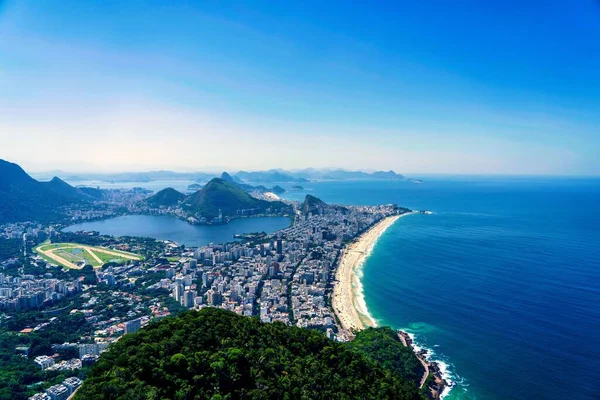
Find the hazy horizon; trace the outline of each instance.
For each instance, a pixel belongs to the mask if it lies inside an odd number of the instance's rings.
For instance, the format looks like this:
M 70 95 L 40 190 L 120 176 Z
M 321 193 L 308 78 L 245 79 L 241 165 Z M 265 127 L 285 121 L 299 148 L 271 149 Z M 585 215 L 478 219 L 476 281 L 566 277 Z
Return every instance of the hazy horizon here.
M 387 172 L 389 169 L 355 168 L 329 167 L 315 167 L 309 166 L 301 168 L 293 168 L 287 169 L 276 167 L 271 167 L 260 169 L 229 169 L 225 167 L 216 167 L 212 166 L 195 169 L 176 169 L 172 168 L 160 169 L 124 170 L 105 171 L 96 169 L 88 171 L 82 170 L 67 170 L 57 169 L 53 170 L 43 169 L 38 170 L 32 169 L 26 169 L 23 165 L 19 165 L 28 173 L 35 176 L 49 176 L 53 174 L 92 175 L 113 175 L 117 174 L 158 172 L 189 173 L 199 173 L 219 175 L 225 172 L 234 175 L 239 172 L 265 172 L 271 170 L 281 170 L 287 172 L 297 172 L 308 169 L 314 169 L 319 171 L 330 170 L 359 171 L 369 173 L 381 171 Z M 520 174 L 510 173 L 479 173 L 425 172 L 414 171 L 410 172 L 402 171 L 391 169 L 394 172 L 398 174 L 403 175 L 407 178 L 432 177 L 466 177 L 507 177 L 526 178 L 531 177 L 582 178 L 600 178 L 600 173 L 596 174 L 530 174 L 524 173 Z M 9 160 L 4 161 L 15 162 Z
M 159 170 L 194 172 L 214 168 L 226 171 L 317 168 L 392 170 L 402 174 L 551 175 L 600 176 L 600 8 L 595 0 L 577 2 L 499 2 L 457 5 L 406 2 L 348 6 L 343 3 L 301 3 L 240 2 L 170 3 L 92 1 L 36 2 L 0 1 L 0 158 L 20 164 L 26 171 L 41 172 L 56 170 L 85 173 L 136 172 Z

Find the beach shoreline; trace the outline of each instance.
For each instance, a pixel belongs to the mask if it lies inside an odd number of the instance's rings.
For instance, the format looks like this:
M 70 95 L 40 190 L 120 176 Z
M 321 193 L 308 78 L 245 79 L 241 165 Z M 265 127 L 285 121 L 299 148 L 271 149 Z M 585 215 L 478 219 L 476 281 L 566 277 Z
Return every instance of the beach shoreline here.
M 402 217 L 418 213 L 416 210 L 404 214 L 389 216 L 377 222 L 353 242 L 346 246 L 342 251 L 336 271 L 332 300 L 332 307 L 337 319 L 339 328 L 338 339 L 344 341 L 352 340 L 355 336 L 354 332 L 377 326 L 377 322 L 369 313 L 364 296 L 361 280 L 362 275 L 361 268 L 379 239 L 387 229 Z M 404 345 L 411 348 L 424 367 L 425 372 L 420 382 L 420 388 L 427 384 L 432 398 L 436 399 L 443 398 L 451 384 L 437 362 L 429 360 L 427 351 L 415 346 L 413 338 L 406 332 L 398 331 L 398 336 Z M 428 379 L 431 374 L 433 379 Z
M 411 212 L 404 214 L 389 216 L 377 222 L 354 241 L 343 249 L 336 271 L 332 302 L 332 306 L 340 325 L 342 337 L 350 340 L 353 336 L 352 331 L 373 327 L 377 325 L 375 321 L 368 312 L 363 296 L 358 293 L 363 289 L 358 272 L 374 246 L 381 235 L 401 217 L 415 213 Z

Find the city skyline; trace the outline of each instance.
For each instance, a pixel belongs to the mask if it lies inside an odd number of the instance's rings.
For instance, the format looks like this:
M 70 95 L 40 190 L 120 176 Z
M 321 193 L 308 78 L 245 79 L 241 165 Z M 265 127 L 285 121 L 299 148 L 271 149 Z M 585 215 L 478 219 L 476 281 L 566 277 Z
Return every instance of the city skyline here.
M 594 1 L 517 4 L 513 2 L 461 5 L 399 3 L 349 8 L 342 3 L 286 5 L 230 3 L 178 4 L 95 2 L 32 3 L 0 1 L 0 122 L 1 158 L 18 163 L 28 171 L 111 172 L 162 170 L 186 171 L 327 168 L 390 170 L 405 174 L 438 174 L 599 175 L 600 80 L 600 9 Z

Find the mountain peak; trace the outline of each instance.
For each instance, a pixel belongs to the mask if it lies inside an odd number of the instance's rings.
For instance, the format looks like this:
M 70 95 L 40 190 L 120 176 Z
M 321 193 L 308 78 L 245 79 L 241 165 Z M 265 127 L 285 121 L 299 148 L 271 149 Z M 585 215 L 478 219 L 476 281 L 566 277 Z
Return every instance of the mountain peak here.
M 316 214 L 322 214 L 324 210 L 328 205 L 320 199 L 314 196 L 307 194 L 301 208 L 303 214 L 308 215 L 309 213 Z
M 4 160 L 0 160 L 0 205 L 0 224 L 7 222 L 44 221 L 54 220 L 60 217 L 60 209 L 64 206 L 79 200 L 77 190 L 61 180 L 54 179 L 50 182 L 41 183 L 31 177 L 18 165 Z
M 228 181 L 221 178 L 213 178 L 200 190 L 190 195 L 186 202 L 187 207 L 192 211 L 208 219 L 218 217 L 219 215 L 233 217 L 240 215 L 251 215 L 263 212 L 267 209 L 272 208 L 282 208 L 286 207 L 283 203 L 275 202 L 269 202 L 257 199 L 251 196 L 242 189 L 237 183 Z
M 56 176 L 55 176 L 47 183 L 55 185 L 66 185 L 72 187 L 68 183 Z
M 2 159 L 0 159 L 0 187 L 5 187 L 13 184 L 26 183 L 30 183 L 37 182 L 26 173 L 18 164 L 12 163 Z
M 51 180 L 47 182 L 42 182 L 42 184 L 55 193 L 64 197 L 75 199 L 84 199 L 89 198 L 89 195 L 72 186 L 63 180 L 56 176 Z
M 226 172 L 223 172 L 221 175 L 220 179 L 230 182 L 234 182 L 234 180 L 231 175 Z
M 173 188 L 169 187 L 161 190 L 152 196 L 145 200 L 149 205 L 156 206 L 163 206 L 167 207 L 175 205 L 185 198 L 185 195 L 179 192 Z

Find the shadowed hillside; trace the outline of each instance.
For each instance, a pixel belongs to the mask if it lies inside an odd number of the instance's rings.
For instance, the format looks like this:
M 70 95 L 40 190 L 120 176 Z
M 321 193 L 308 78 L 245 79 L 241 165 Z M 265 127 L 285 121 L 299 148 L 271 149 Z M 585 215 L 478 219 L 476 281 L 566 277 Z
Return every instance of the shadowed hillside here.
M 15 164 L 0 159 L 0 224 L 9 222 L 30 221 L 48 222 L 60 218 L 61 214 L 61 209 L 65 206 L 81 200 L 75 193 L 76 189 L 57 178 L 48 183 L 41 183 L 29 176 L 21 167 Z

